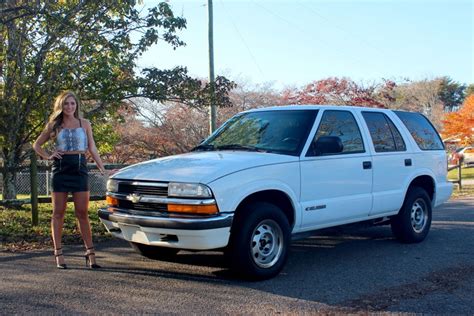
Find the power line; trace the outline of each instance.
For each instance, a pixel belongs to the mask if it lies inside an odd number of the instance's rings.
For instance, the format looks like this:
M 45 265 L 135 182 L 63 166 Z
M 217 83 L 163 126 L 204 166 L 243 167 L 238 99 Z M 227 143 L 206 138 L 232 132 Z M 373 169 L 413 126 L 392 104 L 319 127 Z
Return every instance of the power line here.
M 353 55 L 344 52 L 334 47 L 335 46 L 326 41 L 320 38 L 316 38 L 314 39 L 322 43 L 326 46 L 326 48 L 334 50 L 336 54 L 347 59 L 350 59 L 356 63 L 362 65 L 368 65 L 366 62 L 360 59 L 356 58 L 355 59 Z M 277 18 L 283 21 L 289 25 L 297 29 L 305 35 L 305 36 L 308 35 L 308 29 L 304 28 L 297 24 L 287 19 L 258 3 L 253 0 L 251 0 L 254 4 L 267 12 Z M 314 34 L 310 34 L 310 35 L 315 36 Z M 352 50 L 346 50 L 350 52 Z
M 224 10 L 229 18 L 236 32 L 246 48 L 253 61 L 257 68 L 259 72 L 262 77 L 265 77 L 263 72 L 257 61 L 250 48 L 246 42 L 244 38 L 240 32 L 234 21 L 228 11 L 227 8 L 224 3 L 223 0 L 220 0 L 221 3 L 224 9 Z
M 370 48 L 375 50 L 385 57 L 387 53 L 382 51 L 377 45 L 374 45 L 360 37 L 356 35 L 330 20 L 314 9 L 298 1 L 296 1 L 297 4 L 311 13 L 326 21 L 336 28 L 348 35 L 352 38 L 356 38 L 357 40 L 366 45 Z

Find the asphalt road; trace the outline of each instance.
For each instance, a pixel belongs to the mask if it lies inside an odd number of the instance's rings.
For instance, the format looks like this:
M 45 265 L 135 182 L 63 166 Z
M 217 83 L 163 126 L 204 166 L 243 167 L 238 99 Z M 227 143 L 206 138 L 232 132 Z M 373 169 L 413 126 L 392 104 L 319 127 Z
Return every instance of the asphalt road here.
M 301 314 L 379 311 L 392 312 L 460 314 L 474 314 L 474 198 L 449 202 L 435 210 L 431 232 L 423 243 L 411 245 L 401 244 L 394 240 L 388 226 L 365 228 L 350 227 L 322 231 L 316 236 L 293 243 L 287 265 L 277 278 L 260 282 L 248 282 L 235 279 L 225 267 L 221 254 L 216 252 L 179 252 L 175 262 L 154 261 L 138 256 L 126 243 L 116 240 L 96 245 L 99 263 L 105 267 L 99 271 L 87 270 L 84 265 L 83 250 L 78 246 L 64 246 L 67 263 L 72 269 L 57 271 L 51 251 L 32 251 L 20 253 L 0 252 L 0 314 L 20 313 L 124 314 L 140 313 L 181 314 Z

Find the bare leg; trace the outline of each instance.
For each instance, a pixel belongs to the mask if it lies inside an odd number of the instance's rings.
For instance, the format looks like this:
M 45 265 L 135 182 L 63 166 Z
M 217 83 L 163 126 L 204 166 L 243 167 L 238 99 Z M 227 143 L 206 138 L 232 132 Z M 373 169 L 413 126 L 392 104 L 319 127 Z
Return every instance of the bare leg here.
M 51 228 L 53 243 L 55 251 L 55 255 L 59 255 L 56 258 L 56 264 L 64 264 L 64 258 L 60 249 L 62 248 L 62 233 L 63 229 L 65 212 L 67 203 L 67 192 L 52 192 L 53 212 L 51 220 Z
M 89 191 L 82 192 L 73 192 L 73 198 L 75 209 L 75 214 L 78 221 L 79 227 L 86 249 L 88 249 L 85 254 L 93 253 L 93 244 L 92 237 L 91 228 L 88 215 L 89 201 Z M 95 255 L 91 254 L 89 258 L 91 264 L 96 264 Z

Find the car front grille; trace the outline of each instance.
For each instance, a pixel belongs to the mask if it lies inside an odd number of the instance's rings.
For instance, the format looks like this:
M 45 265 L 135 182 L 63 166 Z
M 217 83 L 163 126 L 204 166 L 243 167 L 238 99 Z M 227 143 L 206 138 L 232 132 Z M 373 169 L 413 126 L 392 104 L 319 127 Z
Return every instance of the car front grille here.
M 135 185 L 131 182 L 120 182 L 119 184 L 118 191 L 122 194 L 134 194 L 132 193 L 143 195 L 148 195 L 155 196 L 166 197 L 168 192 L 168 187 L 167 183 L 162 183 L 162 186 L 156 186 L 143 184 Z
M 131 195 L 153 197 L 166 198 L 168 191 L 168 183 L 164 182 L 152 182 L 148 183 L 143 181 L 138 181 L 134 182 L 130 181 L 119 181 L 118 188 L 118 192 L 123 198 L 118 198 L 118 206 L 120 209 L 150 212 L 167 213 L 167 204 L 163 203 L 151 203 L 139 201 L 135 203 L 134 201 L 127 196 Z
M 165 212 L 167 212 L 167 205 L 165 204 L 153 203 L 133 203 L 132 201 L 124 200 L 119 200 L 118 207 L 120 208 L 137 210 L 144 211 Z

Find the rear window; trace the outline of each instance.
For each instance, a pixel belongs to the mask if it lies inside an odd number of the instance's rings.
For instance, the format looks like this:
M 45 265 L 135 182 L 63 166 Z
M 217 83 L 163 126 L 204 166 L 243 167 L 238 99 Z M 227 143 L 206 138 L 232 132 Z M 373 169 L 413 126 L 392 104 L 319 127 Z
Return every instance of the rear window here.
M 402 137 L 397 129 L 393 123 L 385 114 L 376 112 L 366 112 L 362 112 L 362 113 L 370 132 L 373 144 L 376 152 L 384 152 L 405 151 L 406 147 Z
M 444 146 L 442 141 L 439 135 L 436 130 L 431 123 L 426 117 L 419 113 L 398 111 L 394 111 L 408 129 L 414 139 L 421 150 L 443 150 Z

